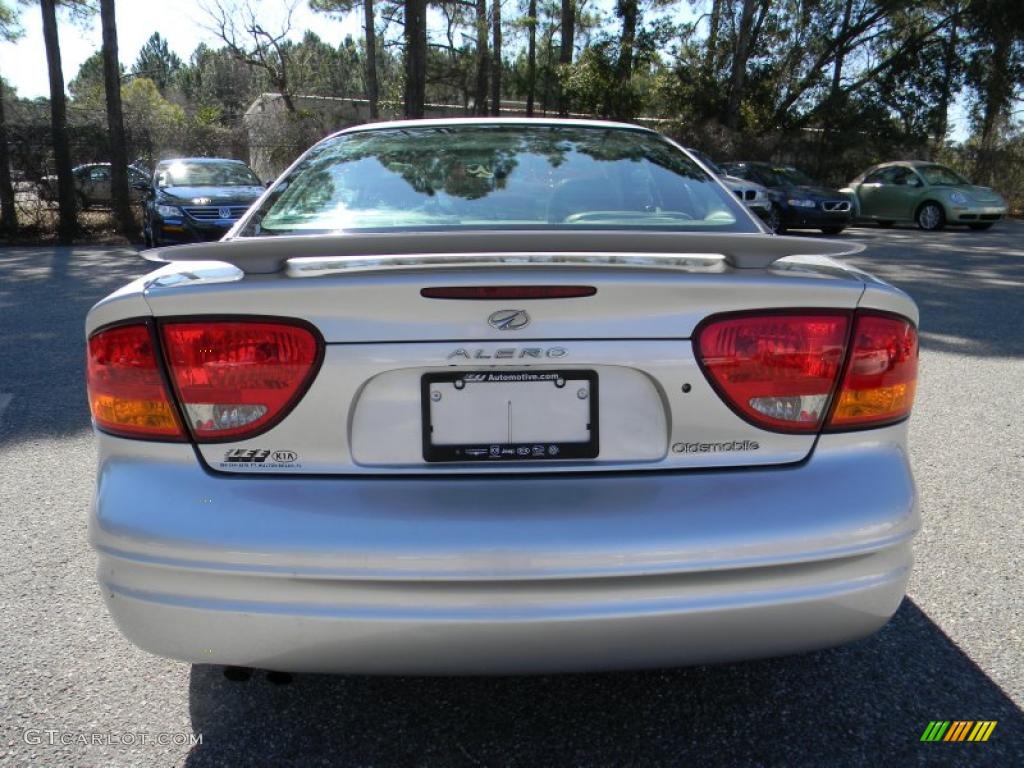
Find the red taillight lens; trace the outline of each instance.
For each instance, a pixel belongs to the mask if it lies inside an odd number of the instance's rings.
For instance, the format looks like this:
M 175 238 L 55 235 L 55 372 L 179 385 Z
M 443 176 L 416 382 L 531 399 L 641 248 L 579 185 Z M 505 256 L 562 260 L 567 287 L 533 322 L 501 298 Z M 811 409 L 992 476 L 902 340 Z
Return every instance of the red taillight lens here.
M 166 322 L 160 326 L 171 378 L 193 435 L 199 443 L 250 437 L 268 428 L 286 415 L 301 397 L 316 371 L 322 356 L 319 338 L 310 328 L 292 323 L 247 321 L 212 321 L 208 322 Z
M 787 432 L 814 432 L 820 429 L 843 363 L 850 316 L 846 313 L 801 313 L 728 316 L 711 320 L 700 327 L 694 337 L 696 355 L 706 375 L 728 404 L 748 421 L 762 428 Z
M 169 393 L 161 376 L 150 328 L 145 322 L 102 330 L 89 338 L 86 367 L 88 397 L 93 418 L 98 428 L 120 436 L 151 439 L 184 440 L 185 436 Z
M 855 320 L 849 363 L 827 426 L 831 429 L 842 429 L 877 426 L 898 421 L 908 416 L 912 408 L 916 386 L 918 353 L 918 338 L 916 329 L 911 322 L 901 317 L 859 311 Z

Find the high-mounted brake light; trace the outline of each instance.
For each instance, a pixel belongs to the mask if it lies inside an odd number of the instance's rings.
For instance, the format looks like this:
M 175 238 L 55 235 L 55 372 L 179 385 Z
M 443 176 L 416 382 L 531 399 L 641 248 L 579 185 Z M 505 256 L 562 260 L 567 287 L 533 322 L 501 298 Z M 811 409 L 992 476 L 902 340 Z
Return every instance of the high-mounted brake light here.
M 561 285 L 522 285 L 520 286 L 446 286 L 422 288 L 420 292 L 422 297 L 437 299 L 485 300 L 526 300 L 590 297 L 596 294 L 597 290 L 595 286 Z
M 247 438 L 266 430 L 286 415 L 304 394 L 322 359 L 322 346 L 319 336 L 306 325 L 276 321 L 212 321 L 161 322 L 160 330 L 171 379 L 193 436 L 199 443 Z
M 916 329 L 911 322 L 902 317 L 859 310 L 856 316 L 852 337 L 850 357 L 834 407 L 828 421 L 828 429 L 833 430 L 879 426 L 902 420 L 908 416 L 912 408 L 916 387 L 918 352 L 918 337 Z
M 820 429 L 843 364 L 851 314 L 845 312 L 810 311 L 803 313 L 769 313 L 728 315 L 706 321 L 693 336 L 697 359 L 709 380 L 723 398 L 739 415 L 757 426 L 775 431 L 809 433 Z
M 96 426 L 106 432 L 125 437 L 165 440 L 185 440 L 185 435 L 169 393 L 161 375 L 150 326 L 145 322 L 102 329 L 88 339 L 86 370 L 88 398 Z

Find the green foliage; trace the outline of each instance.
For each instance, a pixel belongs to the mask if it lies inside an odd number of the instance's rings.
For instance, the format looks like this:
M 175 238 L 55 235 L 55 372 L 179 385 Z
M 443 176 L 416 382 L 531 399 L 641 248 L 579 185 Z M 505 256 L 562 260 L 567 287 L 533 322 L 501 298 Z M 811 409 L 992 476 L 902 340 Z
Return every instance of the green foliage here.
M 125 130 L 133 139 L 140 154 L 151 159 L 175 149 L 185 149 L 180 145 L 187 124 L 186 115 L 182 107 L 166 100 L 153 81 L 144 77 L 136 77 L 122 87 L 122 101 Z
M 20 25 L 18 8 L 15 5 L 7 0 L 0 0 L 0 42 L 13 42 L 21 38 L 23 34 L 23 30 Z
M 145 77 L 152 81 L 163 94 L 167 90 L 182 67 L 183 63 L 180 58 L 170 49 L 167 41 L 158 32 L 154 32 L 141 49 L 132 70 L 132 74 L 136 77 Z

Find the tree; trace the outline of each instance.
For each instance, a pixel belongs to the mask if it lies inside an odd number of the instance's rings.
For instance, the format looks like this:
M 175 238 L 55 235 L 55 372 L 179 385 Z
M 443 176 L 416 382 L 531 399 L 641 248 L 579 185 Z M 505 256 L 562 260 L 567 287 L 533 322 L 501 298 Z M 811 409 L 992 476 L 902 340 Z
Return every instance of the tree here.
M 151 159 L 161 154 L 180 153 L 187 148 L 181 145 L 186 137 L 187 120 L 184 110 L 178 105 L 170 103 L 159 91 L 155 84 L 147 78 L 135 78 L 123 85 L 121 93 L 124 121 L 126 127 L 141 154 Z
M 534 108 L 536 84 L 536 38 L 537 16 L 537 0 L 529 0 L 527 22 L 528 28 L 526 90 L 527 94 L 526 113 L 528 117 L 532 117 L 534 113 Z
M 57 0 L 40 0 L 43 34 L 48 67 L 51 109 L 51 126 L 54 160 L 57 179 L 57 193 L 59 212 L 57 239 L 60 244 L 69 244 L 77 232 L 76 197 L 66 125 L 66 107 L 56 11 Z
M 474 97 L 474 110 L 477 115 L 487 115 L 488 76 L 489 60 L 487 0 L 475 0 L 476 64 L 476 73 Z
M 10 158 L 4 101 L 7 95 L 8 89 L 2 77 L 0 77 L 0 231 L 9 238 L 17 233 L 18 225 L 15 195 L 11 175 Z M 18 24 L 15 10 L 4 2 L 0 2 L 0 42 L 13 42 L 21 36 L 22 30 Z
M 741 16 L 736 36 L 724 121 L 725 125 L 734 130 L 739 127 L 740 117 L 740 107 L 743 100 L 749 59 L 758 42 L 759 36 L 772 0 L 742 0 Z
M 136 225 L 131 206 L 127 168 L 128 164 L 126 140 L 121 99 L 121 68 L 119 63 L 115 8 L 115 0 L 100 0 L 100 9 L 103 43 L 102 49 L 107 120 L 111 149 L 111 196 L 114 215 L 121 233 L 129 237 L 135 234 Z
M 373 0 L 363 0 L 364 14 L 364 35 L 366 86 L 366 93 L 369 104 L 370 117 L 375 120 L 379 118 L 379 89 L 377 75 L 375 17 Z
M 492 8 L 493 41 L 491 58 L 492 62 L 491 73 L 491 113 L 495 116 L 500 115 L 501 95 L 502 65 L 501 0 L 493 0 Z
M 559 64 L 563 69 L 572 63 L 574 47 L 576 6 L 574 0 L 561 0 L 561 38 L 559 58 Z M 559 114 L 564 117 L 569 114 L 569 105 L 566 93 L 561 89 L 559 101 Z
M 176 74 L 181 70 L 183 63 L 179 56 L 170 50 L 167 40 L 161 36 L 159 32 L 155 32 L 141 48 L 132 70 L 133 75 L 147 77 L 155 83 L 163 94 L 171 84 Z
M 974 94 L 972 116 L 979 146 L 975 172 L 980 181 L 990 184 L 995 174 L 997 163 L 996 148 L 1002 132 L 1009 127 L 1009 112 L 1018 88 L 1024 83 L 1024 22 L 1018 0 L 976 0 L 969 5 L 969 21 L 971 25 L 972 51 L 968 65 L 968 82 Z
M 290 76 L 290 60 L 287 40 L 293 26 L 293 16 L 300 0 L 282 0 L 285 16 L 279 27 L 273 30 L 266 28 L 261 20 L 261 13 L 251 0 L 212 0 L 210 4 L 202 6 L 211 21 L 210 31 L 218 37 L 237 60 L 264 72 L 273 87 L 281 96 L 288 112 L 296 113 Z
M 374 120 L 379 119 L 379 93 L 374 0 L 362 0 L 364 36 L 364 54 L 365 92 L 369 105 L 370 118 Z M 346 15 L 354 9 L 358 0 L 310 0 L 310 7 L 315 11 L 336 15 Z
M 404 0 L 405 74 L 405 92 L 404 96 L 405 116 L 411 119 L 422 119 L 424 114 L 426 79 L 427 24 L 426 13 L 426 0 Z
M 616 15 L 623 20 L 619 41 L 619 49 L 615 69 L 615 86 L 610 103 L 609 113 L 620 120 L 632 117 L 632 109 L 627 105 L 631 100 L 627 98 L 633 73 L 634 51 L 640 14 L 639 0 L 617 0 L 615 8 Z
M 77 107 L 88 109 L 101 109 L 104 98 L 104 76 L 103 51 L 101 49 L 96 51 L 81 64 L 75 76 L 68 84 L 67 89 Z

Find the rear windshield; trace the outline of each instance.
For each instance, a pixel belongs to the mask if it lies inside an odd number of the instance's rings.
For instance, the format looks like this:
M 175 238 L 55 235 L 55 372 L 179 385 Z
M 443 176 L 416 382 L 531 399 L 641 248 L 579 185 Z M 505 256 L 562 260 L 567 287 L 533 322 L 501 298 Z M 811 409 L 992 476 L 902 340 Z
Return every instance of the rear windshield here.
M 241 231 L 243 235 L 306 234 L 356 230 L 494 228 L 628 228 L 703 231 L 757 232 L 756 226 L 727 192 L 691 159 L 656 134 L 619 128 L 540 125 L 456 126 L 447 125 L 374 130 L 337 136 L 318 144 L 275 188 L 260 211 L 255 211 Z
M 260 186 L 260 181 L 245 164 L 230 162 L 218 163 L 214 162 L 174 162 L 158 167 L 156 174 L 158 187 L 183 186 Z

